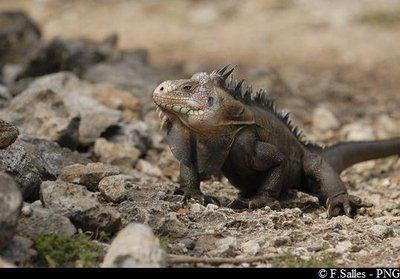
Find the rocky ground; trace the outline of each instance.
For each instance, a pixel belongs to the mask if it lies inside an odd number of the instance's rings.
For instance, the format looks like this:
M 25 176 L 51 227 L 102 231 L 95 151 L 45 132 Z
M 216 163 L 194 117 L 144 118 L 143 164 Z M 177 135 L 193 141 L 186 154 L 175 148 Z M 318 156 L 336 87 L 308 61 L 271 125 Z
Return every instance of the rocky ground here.
M 130 31 L 143 39 L 131 38 L 121 19 L 116 19 L 114 28 L 123 34 L 100 37 L 89 23 L 84 29 L 81 22 L 59 27 L 73 19 L 81 21 L 90 1 L 55 1 L 5 1 L 0 4 L 0 9 L 19 8 L 33 13 L 35 21 L 22 12 L 0 12 L 0 118 L 18 127 L 20 134 L 15 143 L 0 152 L 0 266 L 43 267 L 135 266 L 304 267 L 321 266 L 366 267 L 380 266 L 395 267 L 400 266 L 400 161 L 394 157 L 363 163 L 349 169 L 342 175 L 350 192 L 375 205 L 371 208 L 361 209 L 354 218 L 341 216 L 329 219 L 315 197 L 296 191 L 289 193 L 281 202 L 283 209 L 277 212 L 268 208 L 251 211 L 238 211 L 213 205 L 204 206 L 192 201 L 183 204 L 182 197 L 172 193 L 178 185 L 178 165 L 163 139 L 150 93 L 165 78 L 189 77 L 193 70 L 210 71 L 235 55 L 230 63 L 241 63 L 238 75 L 256 87 L 264 87 L 304 130 L 309 139 L 328 144 L 341 140 L 379 139 L 400 136 L 400 48 L 396 35 L 400 27 L 400 8 L 393 0 L 379 5 L 370 0 L 364 5 L 340 3 L 334 7 L 324 1 L 251 1 L 243 6 L 234 1 L 221 2 L 214 8 L 209 0 L 195 5 L 193 1 L 175 3 L 178 11 L 196 7 L 185 15 L 155 1 L 120 1 L 112 8 L 127 17 L 132 13 L 138 21 L 148 15 L 164 23 L 172 38 L 163 37 L 153 21 L 144 21 L 142 27 L 156 30 L 146 36 L 134 28 Z M 218 197 L 225 203 L 235 198 L 236 190 L 223 178 L 215 178 L 200 185 L 204 192 Z M 189 47 L 179 48 L 180 26 L 188 17 L 191 21 L 188 28 L 201 28 L 200 38 L 196 45 L 192 36 L 185 35 Z M 240 32 L 253 25 L 260 36 L 244 34 L 236 52 L 211 42 L 218 38 L 231 48 L 240 39 L 231 37 L 235 21 Z M 99 1 L 94 13 L 89 13 L 85 20 L 99 20 L 108 11 L 106 2 Z M 262 27 L 267 23 L 261 15 L 266 12 L 275 27 Z M 49 11 L 63 11 L 64 17 L 57 18 L 49 16 Z M 168 15 L 182 15 L 167 22 Z M 139 49 L 141 42 L 151 52 Z M 254 14 L 249 23 L 242 18 Z M 299 37 L 298 49 L 292 49 Z M 131 4 L 138 9 L 124 9 Z M 32 2 L 40 8 L 33 9 Z M 97 21 L 106 29 L 103 21 Z

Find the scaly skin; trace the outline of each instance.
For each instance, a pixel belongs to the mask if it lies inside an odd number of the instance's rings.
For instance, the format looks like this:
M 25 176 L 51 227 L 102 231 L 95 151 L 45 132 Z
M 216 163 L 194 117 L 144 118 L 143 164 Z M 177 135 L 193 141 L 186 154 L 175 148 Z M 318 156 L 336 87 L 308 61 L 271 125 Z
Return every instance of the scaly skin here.
M 160 84 L 153 93 L 153 99 L 159 110 L 162 121 L 161 125 L 166 131 L 166 138 L 172 152 L 180 163 L 180 188 L 176 191 L 188 198 L 194 198 L 203 203 L 219 203 L 216 198 L 204 195 L 200 190 L 200 182 L 212 175 L 221 173 L 227 177 L 231 184 L 240 190 L 239 197 L 229 205 L 234 208 L 259 208 L 267 205 L 273 208 L 279 208 L 278 198 L 288 189 L 295 188 L 318 196 L 321 203 L 327 207 L 329 218 L 343 213 L 351 217 L 357 208 L 370 205 L 362 203 L 360 198 L 348 194 L 345 186 L 340 177 L 341 171 L 354 164 L 362 161 L 400 154 L 400 138 L 383 141 L 341 143 L 327 148 L 305 141 L 299 129 L 291 124 L 288 115 L 284 115 L 277 111 L 274 104 L 263 90 L 254 93 L 251 88 L 242 89 L 242 82 L 226 81 L 234 69 L 227 71 L 228 66 L 211 73 L 196 73 L 189 79 L 166 81 Z
M 2 120 L 0 120 L 0 149 L 3 149 L 7 147 L 13 143 L 17 138 L 19 134 L 18 129 L 13 125 Z

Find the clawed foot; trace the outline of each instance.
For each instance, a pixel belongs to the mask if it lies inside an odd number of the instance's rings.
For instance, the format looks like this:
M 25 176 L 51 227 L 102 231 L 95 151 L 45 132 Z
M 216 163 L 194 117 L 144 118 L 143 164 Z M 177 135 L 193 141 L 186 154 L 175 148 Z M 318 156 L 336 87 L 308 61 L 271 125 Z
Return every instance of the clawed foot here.
M 277 210 L 281 209 L 279 202 L 275 199 L 269 197 L 263 196 L 257 196 L 247 199 L 243 198 L 239 198 L 232 201 L 228 206 L 229 207 L 235 209 L 256 209 L 268 206 L 272 209 Z
M 361 198 L 358 197 L 353 195 L 343 194 L 342 194 L 326 199 L 326 203 L 328 218 L 331 218 L 339 215 L 344 211 L 345 215 L 349 217 L 352 217 L 358 208 L 365 207 L 372 207 L 372 204 L 362 202 Z
M 176 188 L 174 192 L 174 194 L 183 195 L 184 197 L 184 202 L 187 203 L 189 199 L 193 198 L 194 199 L 198 201 L 201 205 L 214 204 L 220 206 L 220 202 L 219 201 L 216 197 L 205 195 L 199 190 L 192 189 L 188 189 Z

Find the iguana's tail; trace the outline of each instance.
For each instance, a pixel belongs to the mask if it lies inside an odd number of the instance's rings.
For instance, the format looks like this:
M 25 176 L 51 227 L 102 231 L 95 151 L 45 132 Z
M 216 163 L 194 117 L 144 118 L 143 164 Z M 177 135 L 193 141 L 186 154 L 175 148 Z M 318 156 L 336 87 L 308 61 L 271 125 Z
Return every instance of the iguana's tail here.
M 393 138 L 393 139 L 374 141 L 345 142 L 336 144 L 326 148 L 321 151 L 322 157 L 331 164 L 334 169 L 339 173 L 340 173 L 347 168 L 357 163 L 370 160 L 375 159 L 381 158 L 393 155 L 400 155 L 400 138 Z

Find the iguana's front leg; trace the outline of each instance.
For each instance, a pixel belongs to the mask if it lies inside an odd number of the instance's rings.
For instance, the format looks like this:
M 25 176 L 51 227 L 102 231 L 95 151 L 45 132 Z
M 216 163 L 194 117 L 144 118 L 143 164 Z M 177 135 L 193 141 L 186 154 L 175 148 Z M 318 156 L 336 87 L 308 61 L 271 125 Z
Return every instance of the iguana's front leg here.
M 249 163 L 251 169 L 261 172 L 268 172 L 269 174 L 267 178 L 258 188 L 254 195 L 249 198 L 247 192 L 242 190 L 241 197 L 233 201 L 230 206 L 234 208 L 247 208 L 254 209 L 268 206 L 274 209 L 279 209 L 280 205 L 277 199 L 281 192 L 287 168 L 287 159 L 275 146 L 265 142 L 257 141 L 255 147 L 253 155 Z
M 314 191 L 319 197 L 321 203 L 325 203 L 327 208 L 328 218 L 336 216 L 340 214 L 342 209 L 347 216 L 351 217 L 354 211 L 359 208 L 369 206 L 368 204 L 363 204 L 360 198 L 352 195 L 348 195 L 347 190 L 339 175 L 328 162 L 327 162 L 319 155 L 311 153 L 307 153 L 304 157 L 303 164 L 305 174 Z
M 167 133 L 166 138 L 170 147 L 171 151 L 180 163 L 180 187 L 175 190 L 174 194 L 184 195 L 185 199 L 190 198 L 194 198 L 204 204 L 211 203 L 219 204 L 218 199 L 206 196 L 200 191 L 200 177 L 196 165 L 197 158 L 196 141 L 194 137 L 190 135 L 189 131 L 178 121 L 172 122 L 171 120 L 167 120 L 166 125 Z
M 187 165 L 182 163 L 180 165 L 180 188 L 175 189 L 175 194 L 179 194 L 184 195 L 185 199 L 189 199 L 192 198 L 199 201 L 201 204 L 205 205 L 211 203 L 218 205 L 221 205 L 218 199 L 212 196 L 205 195 L 201 192 L 200 187 L 200 180 L 199 175 L 195 167 L 191 164 Z

